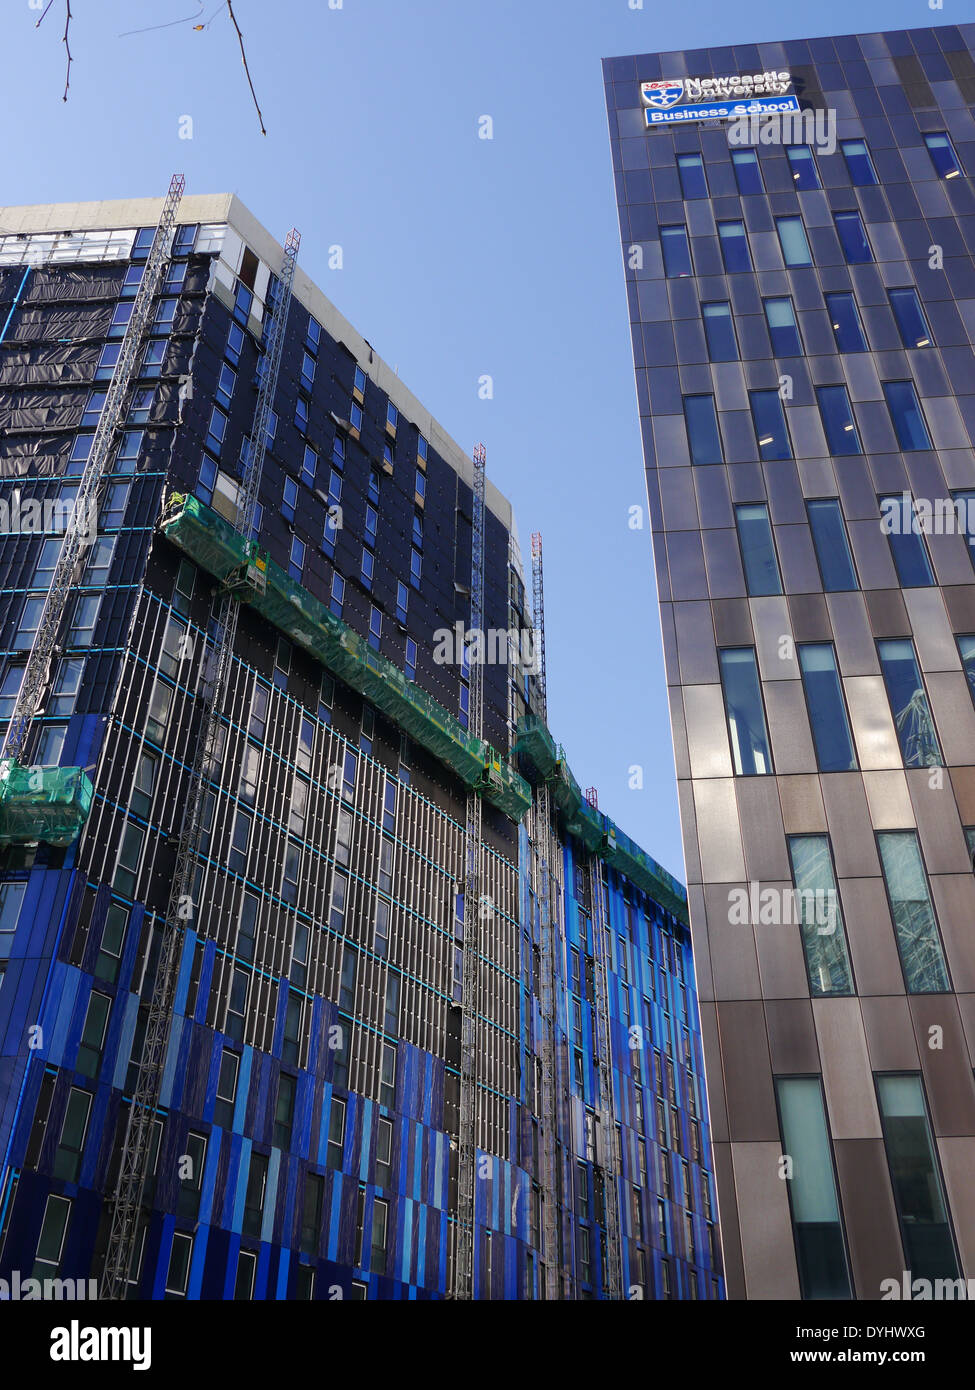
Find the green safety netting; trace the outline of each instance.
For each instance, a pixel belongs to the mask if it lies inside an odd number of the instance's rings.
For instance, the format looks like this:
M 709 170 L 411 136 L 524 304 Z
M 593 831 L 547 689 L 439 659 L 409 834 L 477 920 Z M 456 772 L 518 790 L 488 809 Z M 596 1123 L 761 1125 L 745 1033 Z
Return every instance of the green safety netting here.
M 82 768 L 23 766 L 9 759 L 0 764 L 0 844 L 45 842 L 57 846 L 67 846 L 76 839 L 90 810 L 93 793 L 92 783 Z
M 246 541 L 225 519 L 194 497 L 172 494 L 158 523 L 163 534 L 199 565 L 220 580 L 334 674 L 364 696 L 410 736 L 512 819 L 519 821 L 532 802 L 528 784 L 487 744 L 469 734 L 451 714 L 391 663 L 370 648 L 368 643 L 277 565 L 252 541 Z

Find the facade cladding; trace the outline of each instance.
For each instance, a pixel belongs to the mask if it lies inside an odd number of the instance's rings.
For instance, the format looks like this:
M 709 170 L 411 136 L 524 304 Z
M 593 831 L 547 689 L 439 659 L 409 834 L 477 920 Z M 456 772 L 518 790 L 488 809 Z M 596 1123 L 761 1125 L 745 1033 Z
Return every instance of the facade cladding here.
M 975 936 L 975 708 L 975 581 L 967 500 L 975 495 L 975 195 L 975 26 L 961 26 L 610 59 L 605 69 L 673 729 L 730 1298 L 880 1298 L 883 1282 L 975 1276 Z M 747 130 L 716 121 L 650 129 L 640 102 L 642 82 L 773 71 L 791 76 L 808 125 L 787 145 L 766 118 Z
M 129 1290 L 142 1298 L 439 1298 L 450 1292 L 457 1199 L 465 787 L 462 779 L 248 605 L 242 605 L 217 753 L 209 766 L 195 916 L 184 926 L 175 1009 Z M 233 517 L 241 453 L 254 416 L 265 306 L 282 251 L 234 197 L 186 198 L 101 499 L 98 534 L 73 594 L 49 687 L 24 762 L 91 771 L 95 797 L 79 837 L 68 847 L 7 843 L 0 881 L 0 1277 L 98 1279 L 160 947 L 198 717 L 195 698 L 219 585 L 156 528 L 167 495 L 187 494 L 211 528 Z M 631 1297 L 721 1297 L 697 1014 L 682 889 L 654 866 L 638 889 L 611 860 L 618 843 L 606 821 L 602 858 L 553 821 L 560 1096 L 557 1138 L 559 1252 L 543 1252 L 544 1195 L 539 1156 L 539 916 L 530 829 L 484 800 L 482 889 L 492 909 L 482 929 L 478 1025 L 474 1297 L 541 1297 L 544 1253 L 558 1262 L 563 1298 L 605 1297 L 609 1192 L 618 1200 L 620 1285 Z M 434 632 L 470 621 L 473 465 L 299 269 L 290 310 L 254 534 L 290 582 L 312 595 L 466 728 L 467 669 L 435 659 Z M 161 201 L 0 210 L 0 458 L 7 534 L 1 551 L 2 712 L 9 718 L 59 545 L 56 516 L 45 533 L 26 527 L 27 503 L 69 497 L 87 452 L 161 207 Z M 595 884 L 607 930 L 617 1173 L 608 1186 L 597 1153 L 591 906 Z M 489 484 L 485 520 L 485 626 L 531 629 L 510 506 Z M 520 721 L 537 709 L 537 682 L 513 664 L 485 667 L 484 734 L 508 767 Z

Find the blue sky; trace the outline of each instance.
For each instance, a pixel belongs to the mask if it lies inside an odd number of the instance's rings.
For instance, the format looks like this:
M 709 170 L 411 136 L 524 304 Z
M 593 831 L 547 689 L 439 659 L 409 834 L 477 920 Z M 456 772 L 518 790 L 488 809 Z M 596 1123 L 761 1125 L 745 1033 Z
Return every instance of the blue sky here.
M 349 0 L 234 0 L 268 134 L 262 137 L 223 0 L 73 0 L 71 92 L 64 104 L 64 0 L 34 29 L 43 0 L 6 0 L 0 20 L 6 118 L 0 204 L 161 195 L 174 171 L 186 172 L 188 193 L 234 191 L 278 238 L 298 226 L 303 267 L 465 449 L 484 440 L 490 476 L 515 505 L 526 561 L 533 528 L 545 538 L 549 720 L 582 785 L 598 787 L 601 807 L 673 873 L 684 874 L 649 533 L 628 528 L 628 508 L 644 502 L 643 470 L 600 65 L 603 56 L 961 22 L 971 13 L 957 0 L 931 11 L 926 0 L 800 0 L 783 14 L 781 0 L 751 0 L 745 5 L 619 0 Z M 477 383 L 485 373 L 494 380 L 494 399 L 479 400 Z M 328 247 L 343 247 L 343 269 L 328 269 Z M 630 766 L 644 768 L 643 790 L 628 788 Z M 493 121 L 493 140 L 478 139 L 479 116 Z M 179 139 L 180 117 L 192 116 L 193 139 Z M 123 36 L 124 31 L 181 20 L 170 28 Z

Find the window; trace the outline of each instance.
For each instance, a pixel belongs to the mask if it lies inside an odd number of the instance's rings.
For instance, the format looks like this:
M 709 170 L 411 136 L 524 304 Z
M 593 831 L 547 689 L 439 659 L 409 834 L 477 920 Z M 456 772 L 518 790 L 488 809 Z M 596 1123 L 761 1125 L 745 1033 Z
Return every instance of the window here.
M 857 589 L 858 583 L 839 500 L 834 498 L 809 500 L 806 504 L 808 518 L 824 590 L 830 592 Z
M 366 375 L 357 364 L 354 371 L 354 383 L 353 388 L 354 392 L 359 394 L 360 398 L 364 395 L 366 384 Z
M 710 361 L 723 361 L 738 360 L 739 354 L 730 302 L 725 301 L 702 304 L 702 313 Z
M 720 650 L 719 661 L 729 737 L 736 775 L 760 775 L 772 772 L 772 764 L 754 648 L 745 647 Z
M 788 1190 L 802 1299 L 848 1299 L 852 1297 L 832 1156 L 832 1151 L 820 1079 L 816 1076 L 775 1078 L 783 1151 L 796 1159 L 787 1185 Z
M 343 605 L 345 586 L 345 580 L 336 572 L 332 574 L 331 586 L 330 609 L 336 616 L 341 617 Z
M 394 1107 L 395 1101 L 396 1059 L 396 1048 L 393 1044 L 384 1043 L 382 1047 L 380 1085 L 380 1104 L 390 1109 Z
M 743 195 L 764 192 L 764 187 L 759 160 L 756 152 L 752 149 L 739 149 L 732 151 L 731 157 L 739 193 Z
M 106 490 L 101 512 L 99 525 L 102 530 L 117 528 L 122 526 L 130 492 L 131 483 L 123 482 L 109 484 Z
M 786 146 L 786 155 L 795 188 L 800 191 L 820 188 L 821 184 L 813 150 L 809 145 Z
M 422 571 L 422 557 L 419 551 L 412 547 L 411 552 L 411 573 L 410 580 L 413 587 L 418 589 L 420 588 Z
M 134 898 L 145 834 L 145 830 L 130 820 L 125 826 L 112 886 L 121 894 Z
M 375 1173 L 377 1185 L 388 1189 L 392 1184 L 392 1150 L 393 1128 L 392 1123 L 388 1118 L 380 1117 L 377 1122 L 376 1163 Z
M 713 395 L 694 395 L 683 397 L 684 414 L 692 465 L 706 465 L 722 463 L 723 456 Z
M 378 512 L 371 504 L 367 504 L 365 510 L 364 533 L 367 540 L 371 547 L 375 547 L 378 528 Z
M 775 218 L 777 233 L 785 266 L 794 267 L 808 266 L 813 263 L 802 219 L 797 216 L 785 216 Z
M 185 1142 L 185 1150 L 180 1159 L 180 1166 L 185 1176 L 181 1174 L 177 1202 L 177 1213 L 181 1216 L 194 1220 L 198 1218 L 207 1146 L 207 1138 L 199 1133 L 189 1132 Z
M 792 448 L 781 399 L 777 390 L 755 390 L 749 392 L 750 406 L 760 457 L 764 462 L 793 458 Z
M 108 330 L 108 338 L 123 338 L 131 316 L 134 305 L 130 302 L 124 302 L 117 305 L 114 311 L 112 320 Z
M 975 636 L 969 635 L 961 635 L 956 638 L 962 662 L 962 666 L 966 676 L 970 693 L 975 702 Z
M 323 1223 L 324 1199 L 324 1180 L 322 1176 L 309 1171 L 305 1176 L 299 1249 L 304 1253 L 311 1255 L 317 1255 Z
M 944 1197 L 944 1192 L 920 1076 L 916 1074 L 882 1074 L 875 1077 L 887 1159 L 904 1248 L 905 1264 L 914 1278 L 957 1279 L 959 1272 L 956 1253 Z
M 216 1092 L 216 1099 L 214 1109 L 214 1122 L 228 1129 L 232 1128 L 239 1075 L 240 1057 L 234 1052 L 226 1048 L 222 1050 Z
M 708 197 L 708 185 L 702 155 L 699 153 L 677 154 L 677 162 L 682 192 L 684 199 L 695 199 Z
M 69 1094 L 57 1150 L 54 1157 L 53 1176 L 71 1183 L 77 1180 L 92 1102 L 92 1095 L 87 1091 L 72 1086 Z
M 396 610 L 396 618 L 398 622 L 405 623 L 407 618 L 408 608 L 408 590 L 407 586 L 398 580 L 397 585 Z
M 374 1273 L 383 1273 L 385 1269 L 389 1203 L 385 1199 L 375 1198 L 373 1204 L 372 1230 L 370 1260 L 370 1270 Z
M 239 967 L 234 967 L 228 1001 L 224 1030 L 233 1041 L 242 1042 L 244 1034 L 245 1014 L 248 997 L 250 976 L 249 972 Z
M 240 1301 L 248 1301 L 253 1298 L 257 1263 L 257 1255 L 251 1251 L 240 1249 L 238 1255 L 233 1298 Z
M 581 1282 L 587 1284 L 591 1282 L 592 1274 L 591 1267 L 590 1232 L 587 1227 L 578 1227 L 579 1278 Z
M 117 979 L 121 955 L 129 920 L 128 910 L 117 903 L 111 903 L 108 909 L 94 973 L 100 978 L 114 983 Z
M 31 1276 L 36 1279 L 52 1278 L 58 1274 L 71 1205 L 71 1200 L 51 1193 L 46 1203 Z
M 375 569 L 375 557 L 373 553 L 367 546 L 363 546 L 360 564 L 360 577 L 361 581 L 366 588 L 371 588 Z
M 843 352 L 860 352 L 868 350 L 868 345 L 863 331 L 855 298 L 851 292 L 838 292 L 825 295 L 825 301 L 838 351 Z
M 735 516 L 747 587 L 750 596 L 781 594 L 782 588 L 767 504 L 739 504 L 735 508 Z
M 106 391 L 93 391 L 88 398 L 80 422 L 81 429 L 93 429 L 97 426 L 106 398 Z M 150 399 L 152 394 L 150 390 Z
M 405 666 L 405 674 L 407 679 L 413 681 L 416 679 L 417 644 L 413 638 L 406 638 Z
M 300 374 L 301 386 L 306 390 L 311 392 L 314 382 L 316 364 L 315 359 L 308 351 L 304 351 L 302 355 L 302 360 Z
M 397 408 L 391 401 L 387 401 L 386 430 L 395 434 L 399 417 Z
M 660 226 L 660 237 L 665 276 L 669 278 L 677 278 L 692 275 L 693 271 L 686 227 L 682 225 Z
M 139 816 L 148 819 L 152 800 L 158 763 L 158 758 L 150 753 L 141 752 L 138 759 L 133 787 L 130 797 L 130 808 Z
M 149 420 L 154 397 L 154 388 L 138 388 L 134 392 L 126 419 L 127 424 L 146 424 Z M 137 434 L 133 430 L 130 434 Z
M 102 347 L 95 373 L 95 380 L 107 380 L 111 378 L 121 350 L 121 344 L 115 343 L 107 343 Z
M 157 743 L 162 743 L 168 726 L 174 695 L 173 689 L 158 678 L 153 687 L 146 719 L 146 734 L 149 739 Z
M 246 1188 L 242 1227 L 243 1234 L 253 1237 L 259 1237 L 261 1233 L 269 1163 L 268 1157 L 252 1151 Z
M 816 387 L 817 399 L 829 449 L 832 455 L 849 455 L 863 453 L 846 385 L 831 385 Z
M 904 346 L 910 348 L 931 346 L 931 335 L 916 288 L 911 287 L 888 290 L 888 296 Z
M 876 185 L 878 181 L 869 150 L 866 142 L 860 139 L 841 140 L 840 145 L 851 181 L 855 185 Z
M 224 362 L 221 366 L 215 396 L 222 406 L 229 409 L 237 378 L 236 373 L 232 367 Z
M 833 214 L 836 228 L 847 263 L 856 263 L 867 262 L 873 259 L 872 253 L 859 211 L 850 211 Z
M 302 395 L 298 395 L 295 404 L 294 421 L 296 429 L 302 434 L 307 433 L 308 427 L 308 405 L 306 400 Z
M 228 861 L 231 868 L 239 873 L 245 871 L 253 818 L 251 814 L 239 807 L 235 815 Z
M 65 717 L 73 713 L 80 687 L 86 661 L 84 657 L 61 658 L 58 665 L 57 672 L 48 706 L 48 713 L 53 716 Z M 2 696 L 6 691 L 7 677 L 16 677 L 15 687 L 18 692 L 23 668 L 11 668 L 7 673 L 0 696 L 0 706 L 2 705 Z M 0 719 L 4 712 L 0 707 Z M 9 712 L 12 713 L 13 701 Z
M 332 1169 L 341 1171 L 345 1137 L 346 1115 L 346 1101 L 333 1097 L 331 1103 L 326 1158 L 327 1166 Z
M 279 1077 L 273 1129 L 273 1145 L 286 1149 L 290 1148 L 294 1115 L 296 1088 L 296 1079 L 286 1073 L 281 1073 Z
M 773 354 L 778 357 L 799 356 L 802 352 L 802 345 L 792 301 L 790 297 L 769 298 L 763 301 L 764 308 Z
M 361 407 L 357 402 L 353 400 L 350 405 L 350 421 L 351 431 L 355 437 L 358 437 L 358 433 L 361 428 L 362 420 L 362 411 Z
M 151 331 L 154 335 L 167 334 L 171 332 L 175 319 L 179 300 L 175 298 L 166 298 L 159 301 Z
M 28 598 L 25 602 L 17 629 L 13 638 L 13 647 L 17 650 L 30 650 L 39 627 L 45 604 L 45 598 Z
M 376 650 L 380 650 L 382 629 L 382 613 L 380 609 L 373 605 L 370 608 L 369 633 L 369 645 Z
M 390 914 L 390 904 L 385 898 L 377 898 L 375 907 L 374 922 L 374 939 L 373 946 L 374 952 L 378 958 L 382 959 L 386 957 L 388 945 Z
M 752 270 L 752 263 L 744 223 L 739 221 L 718 221 L 717 226 L 725 270 L 729 273 Z
M 942 761 L 933 719 L 911 639 L 884 639 L 877 643 L 881 666 L 905 767 L 941 766 Z
M 285 476 L 283 484 L 282 515 L 288 520 L 294 520 L 296 506 L 298 498 L 298 485 L 293 478 Z
M 822 773 L 856 770 L 857 764 L 834 649 L 830 642 L 798 645 L 799 663 L 819 769 Z
M 101 599 L 101 595 L 79 595 L 76 600 L 72 619 L 67 638 L 67 646 L 88 646 L 92 645 Z
M 424 505 L 426 490 L 426 477 L 422 471 L 416 469 L 415 476 L 415 489 L 414 500 L 420 506 Z
M 934 583 L 934 577 L 917 515 L 910 494 L 903 493 L 880 497 L 879 502 L 882 519 L 882 528 L 887 534 L 892 557 L 901 584 L 904 588 L 930 586 Z
M 428 458 L 428 442 L 424 436 L 418 434 L 417 447 L 417 458 L 425 465 Z
M 305 556 L 305 544 L 296 536 L 292 536 L 289 559 L 289 574 L 291 578 L 297 581 L 301 580 Z
M 82 1030 L 76 1066 L 77 1070 L 88 1077 L 96 1076 L 100 1065 L 112 1000 L 108 996 L 93 990 L 89 997 L 84 1026 Z
M 147 378 L 157 378 L 161 375 L 162 369 L 167 353 L 167 343 L 164 338 L 157 341 L 150 341 L 146 347 L 141 367 L 140 376 Z
M 288 841 L 285 852 L 280 895 L 285 902 L 293 904 L 297 902 L 300 879 L 301 853 L 300 846 Z
M 877 832 L 878 849 L 908 993 L 947 993 L 951 988 L 917 837 L 915 830 Z
M 959 176 L 962 172 L 949 135 L 944 132 L 924 134 L 924 141 L 939 178 L 948 179 Z

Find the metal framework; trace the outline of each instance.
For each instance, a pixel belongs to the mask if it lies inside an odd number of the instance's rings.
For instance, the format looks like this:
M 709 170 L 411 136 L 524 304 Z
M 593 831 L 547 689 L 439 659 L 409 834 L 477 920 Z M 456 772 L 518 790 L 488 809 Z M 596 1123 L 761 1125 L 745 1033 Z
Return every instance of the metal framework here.
M 477 790 L 468 792 L 466 811 L 464 904 L 464 933 L 462 947 L 461 1046 L 458 1181 L 458 1194 L 453 1295 L 458 1300 L 472 1300 L 474 1288 L 474 1262 L 476 1159 L 478 993 L 480 974 L 480 940 L 482 845 L 482 803 Z M 483 634 L 485 468 L 487 455 L 482 443 L 473 449 L 472 559 L 470 632 Z M 469 733 L 480 740 L 483 730 L 483 667 L 481 655 L 469 664 Z M 479 649 L 483 654 L 483 636 L 475 637 Z
M 112 1213 L 112 1223 L 99 1296 L 104 1299 L 125 1299 L 134 1254 L 154 1118 L 158 1103 L 171 1024 L 184 924 L 195 916 L 195 884 L 208 770 L 216 753 L 221 710 L 232 662 L 240 606 L 236 593 L 249 581 L 245 572 L 225 586 L 199 692 L 200 726 L 179 834 L 176 861 L 136 1088 L 132 1100 Z M 242 480 L 239 486 L 235 529 L 246 539 L 250 539 L 266 449 L 267 431 L 278 379 L 300 237 L 293 229 L 285 242 L 277 295 L 272 309 L 269 296 L 265 326 L 265 357 L 250 443 L 242 450 Z
M 622 1260 L 617 1172 L 617 1157 L 608 982 L 607 924 L 604 916 L 603 871 L 600 860 L 594 854 L 589 864 L 592 920 L 595 997 L 596 1066 L 599 1084 L 599 1147 L 596 1158 L 601 1168 L 604 1192 L 605 1236 L 604 1290 L 607 1298 L 617 1300 L 622 1298 Z
M 183 175 L 173 175 L 119 353 L 107 390 L 87 461 L 78 484 L 78 490 L 26 665 L 21 685 L 0 753 L 0 765 L 10 761 L 21 762 L 32 724 L 51 676 L 51 663 L 59 653 L 58 639 L 66 614 L 71 588 L 78 582 L 86 548 L 97 528 L 88 521 L 95 521 L 110 456 L 125 418 L 124 407 L 150 317 L 163 266 L 169 257 L 175 220 L 185 184 Z M 18 299 L 26 280 L 26 273 L 18 294 Z
M 557 1194 L 557 1179 L 559 1146 L 556 1007 L 557 981 L 555 954 L 555 930 L 550 867 L 552 853 L 551 808 L 548 784 L 542 781 L 536 790 L 533 803 L 532 838 L 535 888 L 539 911 L 541 1046 L 540 1051 L 542 1076 L 541 1125 L 545 1298 L 550 1301 L 559 1299 L 560 1227 Z M 541 716 L 547 719 L 547 694 L 545 664 L 543 558 L 541 533 L 535 532 L 531 538 L 532 564 L 532 606 L 538 692 Z

